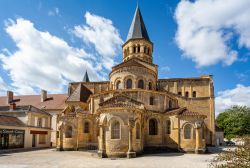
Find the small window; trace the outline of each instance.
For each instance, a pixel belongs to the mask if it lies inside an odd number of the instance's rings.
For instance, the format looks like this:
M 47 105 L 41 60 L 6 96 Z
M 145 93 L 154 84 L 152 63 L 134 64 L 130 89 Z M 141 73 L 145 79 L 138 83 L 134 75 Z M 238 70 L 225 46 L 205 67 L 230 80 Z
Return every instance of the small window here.
M 166 134 L 171 134 L 171 122 L 172 121 L 168 120 L 166 122 Z
M 152 84 L 153 83 L 149 82 L 148 87 L 149 90 L 152 90 Z
M 65 138 L 72 138 L 72 126 L 67 126 L 66 129 L 65 134 Z
M 177 94 L 181 96 L 183 94 L 181 92 L 177 92 L 179 93 Z
M 138 46 L 137 49 L 138 53 L 140 53 L 140 46 Z
M 140 139 L 140 124 L 138 122 L 136 125 L 136 139 Z
M 120 123 L 117 121 L 116 121 L 112 123 L 111 128 L 111 139 L 120 139 Z
M 89 133 L 90 131 L 90 125 L 88 121 L 85 121 L 84 124 L 84 133 Z
M 185 97 L 188 98 L 189 96 L 189 92 L 185 92 Z
M 154 105 L 154 97 L 151 96 L 149 102 L 150 105 Z
M 172 109 L 173 107 L 172 101 L 170 99 L 169 101 L 169 109 Z
M 191 124 L 187 124 L 184 128 L 184 139 L 191 139 L 192 125 Z
M 133 53 L 136 53 L 136 47 L 134 45 L 133 49 Z
M 150 54 L 150 49 L 148 47 L 148 54 Z
M 116 89 L 121 89 L 121 81 L 117 81 L 116 85 Z
M 42 127 L 42 118 L 38 118 L 37 123 L 37 127 Z
M 143 89 L 144 87 L 144 81 L 142 79 L 138 81 L 138 88 Z
M 132 80 L 130 79 L 129 78 L 126 82 L 126 87 L 127 89 L 131 89 L 132 87 Z
M 193 91 L 193 93 L 192 97 L 194 97 L 195 99 L 196 95 L 196 91 Z
M 158 133 L 158 127 L 157 120 L 155 119 L 150 119 L 149 122 L 149 135 L 157 135 Z
M 144 47 L 144 53 L 147 53 L 147 49 L 148 48 Z

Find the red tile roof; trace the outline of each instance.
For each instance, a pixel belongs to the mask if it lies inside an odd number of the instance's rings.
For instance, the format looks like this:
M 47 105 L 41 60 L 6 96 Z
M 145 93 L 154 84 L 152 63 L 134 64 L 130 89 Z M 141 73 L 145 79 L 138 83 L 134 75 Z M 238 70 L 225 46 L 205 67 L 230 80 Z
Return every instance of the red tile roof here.
M 65 101 L 68 97 L 68 95 L 66 94 L 48 94 L 47 99 L 46 101 L 42 102 L 41 101 L 41 96 L 39 95 L 30 95 L 14 96 L 14 100 L 17 106 L 27 105 L 31 105 L 40 109 L 42 108 L 49 109 L 60 110 L 64 109 L 65 105 Z M 0 106 L 7 106 L 7 97 L 5 96 L 1 96 L 0 99 Z
M 15 117 L 11 116 L 4 115 L 0 115 L 0 125 L 11 126 L 17 126 L 22 127 L 26 126 L 22 121 Z

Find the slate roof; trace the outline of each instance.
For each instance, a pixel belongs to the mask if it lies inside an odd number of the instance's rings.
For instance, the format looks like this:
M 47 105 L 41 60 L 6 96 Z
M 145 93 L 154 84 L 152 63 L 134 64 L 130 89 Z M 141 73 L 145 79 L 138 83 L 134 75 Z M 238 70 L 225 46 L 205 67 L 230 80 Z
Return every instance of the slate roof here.
M 5 115 L 0 115 L 0 125 L 11 126 L 15 126 L 22 127 L 26 126 L 23 122 L 16 117 Z
M 90 82 L 89 77 L 87 71 L 86 71 L 83 79 L 82 82 Z
M 23 106 L 16 106 L 16 108 L 14 109 L 10 109 L 10 106 L 0 106 L 0 113 L 3 112 L 35 112 L 43 114 L 50 115 L 49 113 L 39 109 L 31 105 L 25 105 Z
M 41 95 L 30 95 L 14 96 L 14 102 L 15 102 L 17 106 L 31 105 L 33 106 L 41 109 L 42 108 L 59 110 L 63 110 L 65 107 L 65 100 L 67 99 L 68 95 L 69 94 L 48 94 L 47 99 L 43 102 L 41 102 Z M 8 106 L 7 101 L 7 97 L 5 96 L 0 96 L 0 106 Z
M 131 39 L 134 39 L 143 38 L 149 41 L 150 41 L 145 25 L 140 11 L 139 6 L 137 6 L 134 16 L 133 20 L 131 24 L 127 38 L 127 41 Z
M 89 89 L 82 84 L 80 83 L 74 91 L 68 98 L 66 101 L 69 102 L 87 102 L 87 101 L 89 97 L 92 93 Z

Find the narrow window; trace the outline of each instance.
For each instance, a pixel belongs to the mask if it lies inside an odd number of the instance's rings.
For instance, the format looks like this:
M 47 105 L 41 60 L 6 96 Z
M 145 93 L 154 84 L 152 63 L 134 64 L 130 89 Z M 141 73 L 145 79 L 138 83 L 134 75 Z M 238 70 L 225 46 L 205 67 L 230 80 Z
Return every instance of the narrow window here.
M 140 44 L 137 48 L 138 52 L 139 54 L 140 52 Z
M 148 56 L 150 53 L 150 49 L 148 47 Z
M 191 124 L 187 124 L 184 128 L 184 139 L 191 139 L 191 137 L 192 125 Z
M 150 119 L 149 122 L 149 135 L 157 135 L 158 133 L 158 129 L 157 120 L 155 119 Z
M 168 120 L 166 122 L 166 134 L 171 134 L 171 122 L 172 121 Z
M 72 138 L 72 126 L 67 126 L 66 129 L 65 134 L 65 138 Z
M 203 124 L 202 129 L 202 139 L 205 139 L 205 133 L 206 129 L 205 124 Z
M 117 81 L 116 85 L 116 89 L 121 89 L 121 82 L 119 81 Z
M 140 139 L 140 124 L 138 122 L 136 125 L 136 139 Z
M 130 79 L 129 78 L 126 82 L 126 87 L 127 89 L 131 89 L 132 87 L 132 80 Z
M 111 128 L 111 139 L 120 139 L 120 123 L 117 121 L 116 121 L 112 123 Z
M 143 80 L 139 80 L 138 83 L 138 88 L 143 89 L 144 87 L 144 81 Z
M 149 82 L 148 87 L 149 90 L 152 90 L 152 84 L 153 83 Z
M 193 93 L 192 97 L 194 97 L 195 99 L 196 95 L 196 91 L 193 91 Z
M 37 127 L 42 127 L 42 118 L 38 118 L 37 123 Z
M 189 92 L 187 92 L 189 91 L 185 92 L 185 97 L 188 98 L 189 96 Z
M 84 124 L 84 133 L 89 133 L 90 131 L 90 125 L 88 121 L 85 121 Z
M 136 47 L 134 45 L 133 49 L 133 53 L 136 53 Z
M 154 105 L 154 97 L 151 96 L 149 101 L 150 103 L 148 104 L 153 105 Z
M 146 55 L 147 51 L 147 47 L 144 47 L 144 52 Z
M 173 107 L 172 102 L 173 101 L 169 100 L 169 109 L 172 109 Z

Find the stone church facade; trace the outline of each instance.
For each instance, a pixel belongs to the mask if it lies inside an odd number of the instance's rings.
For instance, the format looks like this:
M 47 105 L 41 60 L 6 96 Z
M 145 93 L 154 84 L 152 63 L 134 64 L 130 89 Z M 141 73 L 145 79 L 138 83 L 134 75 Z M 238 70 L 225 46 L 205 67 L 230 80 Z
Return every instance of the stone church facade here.
M 93 148 L 97 148 L 99 157 L 134 157 L 138 154 L 143 153 L 144 149 L 157 148 L 164 150 L 173 149 L 189 152 L 201 153 L 206 150 L 206 145 L 215 145 L 215 130 L 214 93 L 212 76 L 206 75 L 200 77 L 188 78 L 158 79 L 158 65 L 153 63 L 153 43 L 150 41 L 139 7 L 137 7 L 128 35 L 127 40 L 122 46 L 123 56 L 123 62 L 113 67 L 109 75 L 109 81 L 97 82 L 90 82 L 87 72 L 83 81 L 69 84 L 68 92 L 69 96 L 66 101 L 66 108 L 58 115 L 57 120 L 58 135 L 57 136 L 57 146 L 58 150 L 79 150 Z

